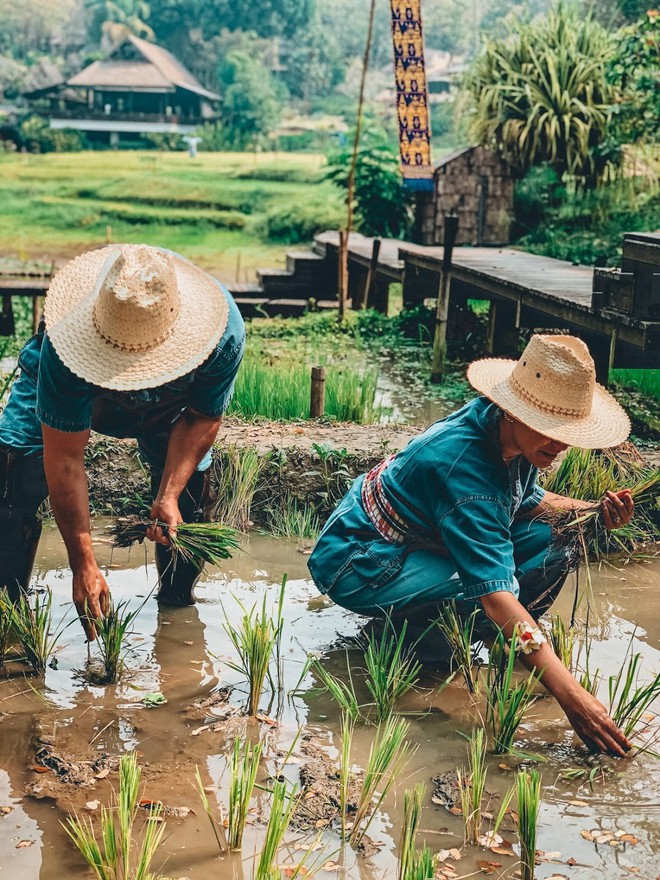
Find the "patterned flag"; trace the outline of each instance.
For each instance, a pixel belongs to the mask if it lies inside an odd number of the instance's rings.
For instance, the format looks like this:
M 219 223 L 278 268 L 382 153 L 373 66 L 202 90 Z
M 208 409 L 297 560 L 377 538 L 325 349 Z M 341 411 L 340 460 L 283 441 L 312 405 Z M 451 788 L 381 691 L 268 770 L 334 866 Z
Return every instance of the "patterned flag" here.
M 430 137 L 430 121 L 423 50 L 421 0 L 390 0 L 391 9 L 397 108 L 401 165 L 405 185 L 411 190 L 433 190 L 433 168 L 431 162 Z

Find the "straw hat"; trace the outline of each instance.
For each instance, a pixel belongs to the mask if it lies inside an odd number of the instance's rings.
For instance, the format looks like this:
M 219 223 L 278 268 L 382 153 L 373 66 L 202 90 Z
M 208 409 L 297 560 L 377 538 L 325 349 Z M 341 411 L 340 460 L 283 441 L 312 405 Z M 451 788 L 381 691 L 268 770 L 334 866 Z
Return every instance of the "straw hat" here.
M 630 434 L 630 421 L 622 407 L 603 387 L 596 383 L 594 363 L 584 342 L 573 336 L 534 335 L 519 360 L 485 359 L 474 362 L 468 368 L 467 378 L 471 385 L 513 417 L 539 433 L 568 445 L 583 448 L 607 448 L 623 442 Z
M 228 303 L 221 287 L 212 277 L 185 259 L 166 250 L 144 245 L 122 244 L 88 252 L 68 262 L 52 281 L 45 301 L 45 321 L 48 335 L 63 363 L 75 374 L 92 384 L 114 390 L 133 390 L 157 387 L 191 372 L 207 358 L 220 340 L 228 321 Z

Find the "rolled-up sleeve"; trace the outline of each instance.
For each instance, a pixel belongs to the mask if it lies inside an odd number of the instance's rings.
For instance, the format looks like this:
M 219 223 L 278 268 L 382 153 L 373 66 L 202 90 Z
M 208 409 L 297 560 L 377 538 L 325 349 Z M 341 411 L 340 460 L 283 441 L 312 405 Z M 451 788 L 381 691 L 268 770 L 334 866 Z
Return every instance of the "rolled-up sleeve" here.
M 229 315 L 227 327 L 220 341 L 211 355 L 196 371 L 188 390 L 188 405 L 195 411 L 212 418 L 218 418 L 226 412 L 232 397 L 235 382 L 245 349 L 245 326 L 235 303 L 229 297 Z
M 36 414 L 41 423 L 60 431 L 73 433 L 88 430 L 91 426 L 92 405 L 94 394 L 93 387 L 66 367 L 58 356 L 46 334 L 41 350 L 37 387 L 37 397 Z
M 449 510 L 440 522 L 440 532 L 447 551 L 453 559 L 463 587 L 463 598 L 473 599 L 498 591 L 509 591 L 518 597 L 519 587 L 515 574 L 515 565 L 509 525 L 509 514 L 497 497 L 470 497 L 462 500 Z

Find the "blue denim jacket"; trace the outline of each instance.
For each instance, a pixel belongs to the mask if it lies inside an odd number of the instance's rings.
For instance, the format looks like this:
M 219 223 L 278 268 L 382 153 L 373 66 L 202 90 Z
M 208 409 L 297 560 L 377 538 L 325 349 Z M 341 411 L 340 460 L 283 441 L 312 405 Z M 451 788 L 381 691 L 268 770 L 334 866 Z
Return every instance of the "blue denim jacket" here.
M 519 455 L 508 465 L 503 462 L 499 448 L 499 428 L 500 410 L 486 398 L 478 397 L 446 419 L 433 425 L 399 452 L 383 473 L 382 484 L 386 498 L 410 525 L 419 527 L 421 534 L 437 533 L 437 552 L 451 557 L 459 577 L 462 597 L 469 599 L 504 590 L 516 592 L 514 552 L 510 529 L 514 516 L 535 509 L 546 494 L 537 484 L 538 470 Z M 364 477 L 359 477 L 327 522 L 307 564 L 320 592 L 327 593 L 349 566 L 374 588 L 385 583 L 402 567 L 406 554 L 415 549 L 414 544 L 392 544 L 381 537 L 364 511 L 361 500 L 361 488 Z
M 222 337 L 209 357 L 191 373 L 159 387 L 133 391 L 113 391 L 92 385 L 74 374 L 63 364 L 46 334 L 40 332 L 28 341 L 19 355 L 19 374 L 13 386 L 8 403 L 0 416 L 0 445 L 28 455 L 42 453 L 41 423 L 60 431 L 77 432 L 90 428 L 113 437 L 140 437 L 157 428 L 163 429 L 188 406 L 205 415 L 215 417 L 224 413 L 231 399 L 236 376 L 243 355 L 245 343 L 245 326 L 237 306 L 226 289 L 219 284 L 228 301 L 229 309 L 227 325 Z

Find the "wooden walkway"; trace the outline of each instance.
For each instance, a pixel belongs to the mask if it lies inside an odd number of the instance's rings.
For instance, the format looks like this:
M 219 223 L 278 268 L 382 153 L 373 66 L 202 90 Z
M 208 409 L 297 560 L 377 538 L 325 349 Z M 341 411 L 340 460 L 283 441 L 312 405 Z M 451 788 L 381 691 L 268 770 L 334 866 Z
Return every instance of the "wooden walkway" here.
M 647 321 L 613 310 L 592 306 L 594 269 L 509 248 L 458 247 L 453 250 L 450 295 L 454 297 L 491 300 L 489 343 L 491 353 L 498 354 L 511 349 L 517 330 L 522 327 L 567 329 L 585 336 L 603 375 L 609 365 L 660 368 L 660 321 Z M 437 297 L 443 254 L 443 247 L 427 247 L 389 239 L 382 239 L 375 283 L 385 286 L 394 281 L 402 282 L 404 303 L 414 305 Z M 352 232 L 349 243 L 349 275 L 369 271 L 374 240 Z M 337 258 L 339 240 L 337 232 L 325 232 L 315 237 L 315 250 L 333 261 Z

